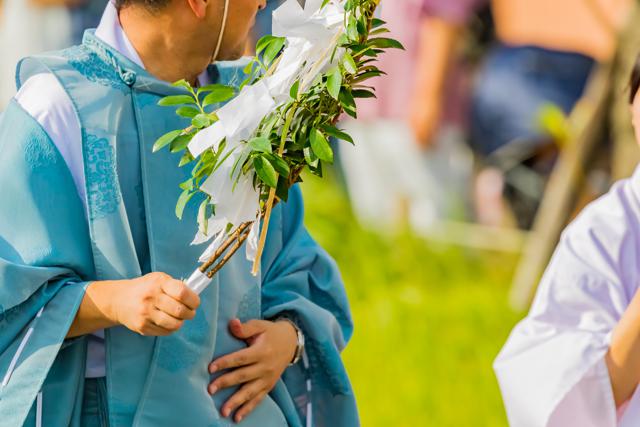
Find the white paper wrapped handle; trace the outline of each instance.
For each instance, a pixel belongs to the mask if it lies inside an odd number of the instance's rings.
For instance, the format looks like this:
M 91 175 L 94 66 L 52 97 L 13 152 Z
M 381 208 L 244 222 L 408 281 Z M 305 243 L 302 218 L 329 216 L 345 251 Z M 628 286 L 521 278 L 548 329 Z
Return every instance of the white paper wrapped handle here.
M 198 295 L 202 293 L 210 284 L 212 281 L 212 279 L 198 269 L 197 268 L 186 282 L 187 287 L 194 291 Z

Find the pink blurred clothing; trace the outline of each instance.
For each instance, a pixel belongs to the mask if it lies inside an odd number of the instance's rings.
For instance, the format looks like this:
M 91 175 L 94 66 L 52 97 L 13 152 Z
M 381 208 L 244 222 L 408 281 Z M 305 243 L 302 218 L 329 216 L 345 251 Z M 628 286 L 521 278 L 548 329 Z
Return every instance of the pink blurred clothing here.
M 370 99 L 359 102 L 359 114 L 361 119 L 370 120 L 381 118 L 402 120 L 408 118 L 411 98 L 415 88 L 416 77 L 415 72 L 419 48 L 419 31 L 422 20 L 429 16 L 438 16 L 451 22 L 464 23 L 474 11 L 478 4 L 486 2 L 485 0 L 390 0 L 382 3 L 382 19 L 386 20 L 391 31 L 389 36 L 398 40 L 405 46 L 406 50 L 390 50 L 381 57 L 378 63 L 379 68 L 389 75 L 371 80 L 372 84 L 376 89 L 377 99 Z

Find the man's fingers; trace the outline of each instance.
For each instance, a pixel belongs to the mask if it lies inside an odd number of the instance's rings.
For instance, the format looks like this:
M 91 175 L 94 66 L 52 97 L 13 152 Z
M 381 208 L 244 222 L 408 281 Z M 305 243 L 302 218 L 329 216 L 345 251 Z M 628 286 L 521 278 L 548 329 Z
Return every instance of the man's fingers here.
M 240 367 L 252 364 L 258 362 L 260 359 L 259 351 L 253 347 L 249 347 L 227 355 L 226 355 L 215 360 L 209 365 L 209 372 L 212 373 L 227 369 Z
M 158 295 L 155 303 L 155 307 L 159 310 L 163 312 L 168 314 L 173 317 L 180 320 L 192 320 L 195 316 L 195 311 L 187 306 L 179 302 L 165 293 L 161 293 L 163 294 Z
M 260 397 L 264 392 L 264 387 L 262 381 L 256 380 L 245 384 L 225 402 L 221 410 L 222 417 L 229 417 L 234 410 L 248 402 Z
M 186 286 L 184 282 L 172 279 L 165 282 L 162 286 L 163 292 L 177 301 L 185 305 L 192 310 L 196 310 L 200 304 L 200 299 L 198 295 Z
M 245 323 L 241 323 L 238 319 L 232 319 L 229 324 L 229 328 L 232 334 L 237 338 L 244 340 L 246 340 L 265 331 L 265 322 L 261 320 L 251 320 Z
M 249 366 L 233 370 L 221 376 L 213 381 L 208 388 L 210 394 L 214 394 L 219 390 L 247 383 L 261 377 L 262 369 L 259 365 L 249 365 Z
M 151 316 L 151 319 L 155 325 L 170 332 L 174 332 L 181 328 L 184 322 L 184 321 L 175 318 L 166 313 L 159 310 L 154 310 Z
M 171 334 L 173 332 L 166 329 L 160 327 L 154 324 L 150 324 L 140 329 L 139 333 L 144 336 L 167 336 Z
M 266 395 L 266 391 L 261 391 L 257 396 L 243 404 L 237 411 L 234 417 L 235 422 L 239 423 L 251 413 L 262 401 Z

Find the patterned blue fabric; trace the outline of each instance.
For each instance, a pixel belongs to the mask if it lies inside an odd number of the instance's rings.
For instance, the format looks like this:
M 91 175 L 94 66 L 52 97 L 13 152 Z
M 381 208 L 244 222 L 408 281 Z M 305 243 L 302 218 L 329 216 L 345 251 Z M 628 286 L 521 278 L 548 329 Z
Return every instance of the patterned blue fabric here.
M 97 219 L 107 216 L 116 212 L 122 200 L 117 178 L 115 151 L 106 138 L 100 138 L 94 135 L 85 135 L 85 142 L 87 149 L 86 180 L 91 183 L 88 189 L 87 195 L 91 200 L 91 219 Z
M 0 123 L 0 174 L 3 184 L 0 195 L 9 200 L 17 200 L 17 205 L 0 204 L 0 320 L 0 374 L 8 371 L 19 344 L 31 326 L 32 336 L 6 388 L 0 392 L 0 414 L 10 413 L 11 426 L 35 424 L 34 401 L 39 390 L 44 394 L 43 426 L 80 426 L 86 339 L 64 340 L 88 281 L 132 278 L 142 275 L 133 227 L 119 168 L 118 158 L 127 149 L 138 145 L 142 188 L 127 188 L 134 199 L 143 194 L 150 269 L 184 279 L 193 271 L 202 248 L 189 245 L 195 230 L 197 203 L 188 205 L 183 222 L 175 218 L 174 205 L 189 171 L 176 166 L 180 157 L 166 150 L 152 155 L 153 141 L 169 130 L 188 126 L 187 120 L 156 104 L 163 96 L 185 92 L 153 77 L 88 33 L 83 47 L 26 59 L 18 66 L 18 84 L 40 71 L 53 73 L 67 91 L 77 111 L 82 129 L 89 222 L 65 164 L 42 129 L 14 102 Z M 234 318 L 273 318 L 284 312 L 294 314 L 309 341 L 309 371 L 300 365 L 290 368 L 271 394 L 239 425 L 245 427 L 304 426 L 308 402 L 313 405 L 312 426 L 358 426 L 355 400 L 339 355 L 353 331 L 342 280 L 333 261 L 310 237 L 304 228 L 301 192 L 295 187 L 288 202 L 275 208 L 259 277 L 250 275 L 250 263 L 241 256 L 234 257 L 201 296 L 202 304 L 195 319 L 186 323 L 180 331 L 168 337 L 142 337 L 120 326 L 104 331 L 107 354 L 106 396 L 110 427 L 228 426 L 230 422 L 220 417 L 219 408 L 236 389 L 228 389 L 210 397 L 205 388 L 212 379 L 207 370 L 208 363 L 216 357 L 244 348 L 246 344 L 229 335 L 228 322 Z M 222 83 L 242 81 L 241 64 L 228 63 L 211 68 L 211 77 Z M 313 387 L 310 393 L 305 386 L 310 377 Z M 15 215 L 17 207 L 26 214 Z

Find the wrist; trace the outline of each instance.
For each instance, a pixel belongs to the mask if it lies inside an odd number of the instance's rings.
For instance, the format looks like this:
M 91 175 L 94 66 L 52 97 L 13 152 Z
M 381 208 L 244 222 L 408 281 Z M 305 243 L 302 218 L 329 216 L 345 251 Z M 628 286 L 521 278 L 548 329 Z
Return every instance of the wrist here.
M 106 327 L 110 327 L 120 325 L 121 323 L 118 313 L 118 297 L 121 290 L 117 281 L 97 281 L 89 284 L 86 291 L 87 295 L 96 306 L 97 308 L 97 312 L 100 313 L 101 319 L 97 319 Z
M 287 328 L 292 333 L 289 334 L 291 346 L 288 348 L 292 351 L 288 352 L 290 362 L 290 366 L 298 363 L 301 358 L 304 351 L 305 340 L 304 335 L 298 325 L 292 320 L 287 317 L 280 317 L 276 322 L 280 323 L 284 323 L 288 325 Z

